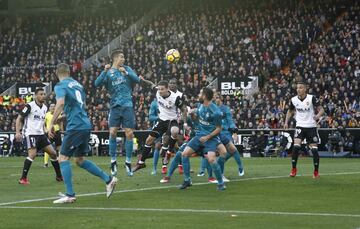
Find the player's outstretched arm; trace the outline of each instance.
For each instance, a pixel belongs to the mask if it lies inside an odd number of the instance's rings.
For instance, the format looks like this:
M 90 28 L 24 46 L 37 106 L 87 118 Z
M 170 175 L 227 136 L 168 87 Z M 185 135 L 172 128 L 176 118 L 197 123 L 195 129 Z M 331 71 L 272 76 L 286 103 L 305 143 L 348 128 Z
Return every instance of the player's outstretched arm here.
M 154 89 L 156 86 L 154 83 L 148 80 L 147 80 L 142 76 L 141 76 L 138 78 L 142 81 L 139 82 L 143 82 L 151 87 L 151 89 Z
M 96 78 L 95 82 L 95 86 L 98 87 L 104 85 L 104 84 L 106 81 L 107 77 L 107 73 L 111 66 L 108 64 L 106 64 L 105 67 L 104 71 L 102 71 L 100 75 Z

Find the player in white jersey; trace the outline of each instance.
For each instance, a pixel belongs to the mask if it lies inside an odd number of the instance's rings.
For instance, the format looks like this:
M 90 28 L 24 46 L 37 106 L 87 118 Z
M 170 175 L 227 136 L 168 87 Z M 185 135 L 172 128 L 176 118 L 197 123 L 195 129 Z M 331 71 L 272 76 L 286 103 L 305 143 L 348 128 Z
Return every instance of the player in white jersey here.
M 142 81 L 146 83 L 151 85 L 152 89 L 156 89 L 156 98 L 158 103 L 159 115 L 158 113 L 159 119 L 153 127 L 151 132 L 146 140 L 144 149 L 133 171 L 134 172 L 138 170 L 146 167 L 145 161 L 148 157 L 151 150 L 151 146 L 156 139 L 166 133 L 171 136 L 169 140 L 168 145 L 163 144 L 164 147 L 168 147 L 168 150 L 172 150 L 176 143 L 177 136 L 179 132 L 178 115 L 178 109 L 183 107 L 183 102 L 182 98 L 176 95 L 176 94 L 169 90 L 168 83 L 167 81 L 160 81 L 157 87 L 150 81 L 145 80 L 141 77 Z M 183 114 L 186 115 L 186 112 Z
M 171 156 L 172 153 L 175 153 L 173 148 L 171 149 L 166 148 L 163 147 L 161 152 L 164 157 L 162 169 L 162 174 L 166 174 L 167 172 L 167 164 L 169 163 Z M 177 79 L 173 78 L 169 80 L 169 90 L 179 97 L 182 98 L 183 104 L 184 105 L 186 104 L 185 98 L 182 92 L 179 91 L 177 87 Z M 177 141 L 178 145 L 179 146 L 183 144 L 184 138 L 182 134 L 184 133 L 184 128 L 180 128 L 178 134 L 174 133 L 173 136 L 177 136 L 175 140 L 172 136 L 168 136 L 167 134 L 164 135 L 163 140 L 165 142 L 170 140 L 173 141 Z M 183 105 L 182 109 L 177 109 L 179 124 L 181 123 L 180 120 L 181 117 L 183 112 L 186 112 L 186 106 L 184 106 Z M 180 159 L 180 161 L 178 167 L 179 174 L 183 174 L 183 169 L 182 164 Z
M 51 162 L 55 170 L 56 176 L 56 181 L 63 181 L 61 173 L 59 164 L 57 159 L 57 155 L 48 138 L 45 133 L 44 125 L 47 108 L 44 102 L 45 98 L 45 94 L 44 89 L 38 88 L 35 92 L 35 100 L 31 102 L 26 104 L 24 108 L 20 111 L 18 116 L 16 120 L 16 140 L 21 141 L 24 137 L 26 142 L 28 151 L 28 156 L 24 162 L 23 170 L 21 178 L 19 181 L 19 184 L 27 185 L 30 184 L 27 178 L 28 172 L 34 159 L 35 159 L 36 155 L 39 150 L 42 150 L 50 155 Z
M 289 120 L 295 111 L 296 127 L 294 137 L 294 144 L 292 156 L 292 169 L 290 175 L 291 177 L 295 177 L 297 173 L 297 169 L 296 167 L 300 149 L 302 141 L 305 139 L 310 148 L 313 155 L 314 170 L 313 174 L 313 178 L 319 178 L 319 163 L 318 144 L 320 140 L 317 130 L 317 123 L 320 119 L 324 113 L 324 109 L 319 103 L 318 99 L 313 95 L 306 93 L 306 89 L 307 85 L 301 81 L 297 85 L 297 95 L 291 99 L 289 110 L 287 112 L 285 121 L 284 128 L 287 129 Z

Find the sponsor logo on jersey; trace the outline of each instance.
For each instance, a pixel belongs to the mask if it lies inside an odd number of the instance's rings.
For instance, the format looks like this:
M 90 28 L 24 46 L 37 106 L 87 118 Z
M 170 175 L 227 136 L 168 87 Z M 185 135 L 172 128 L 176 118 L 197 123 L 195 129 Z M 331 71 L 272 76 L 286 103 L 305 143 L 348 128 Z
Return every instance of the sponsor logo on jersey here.
M 164 104 L 163 102 L 159 100 L 158 103 L 159 105 L 165 108 L 170 109 L 172 108 L 171 103 L 171 101 L 167 102 L 170 104 L 168 105 Z
M 210 125 L 210 123 L 202 119 L 199 119 L 199 122 L 204 125 Z

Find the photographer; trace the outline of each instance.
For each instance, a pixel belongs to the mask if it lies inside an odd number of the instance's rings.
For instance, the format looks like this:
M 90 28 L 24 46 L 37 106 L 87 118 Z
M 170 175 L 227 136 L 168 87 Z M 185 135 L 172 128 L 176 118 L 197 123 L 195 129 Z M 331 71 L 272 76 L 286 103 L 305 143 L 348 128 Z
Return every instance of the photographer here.
M 334 154 L 334 156 L 339 152 L 343 152 L 344 150 L 344 139 L 341 134 L 340 130 L 343 128 L 339 127 L 338 128 L 332 131 L 328 136 L 328 141 L 327 146 L 328 150 Z
M 344 138 L 344 150 L 353 153 L 354 149 L 354 136 L 351 135 L 350 131 L 347 130 Z

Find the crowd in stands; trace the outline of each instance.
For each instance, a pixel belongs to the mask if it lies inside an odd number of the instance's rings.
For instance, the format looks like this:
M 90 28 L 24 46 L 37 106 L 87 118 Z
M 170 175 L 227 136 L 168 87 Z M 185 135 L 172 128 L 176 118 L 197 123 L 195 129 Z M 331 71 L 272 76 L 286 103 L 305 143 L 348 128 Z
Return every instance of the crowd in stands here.
M 294 82 L 301 79 L 306 81 L 310 87 L 309 92 L 317 95 L 327 114 L 319 123 L 319 127 L 360 127 L 359 83 L 360 73 L 360 56 L 359 52 L 360 32 L 360 10 L 358 1 L 350 1 L 348 6 L 336 1 L 290 1 L 289 5 L 278 5 L 279 1 L 270 1 L 263 6 L 256 5 L 258 1 L 230 1 L 226 5 L 193 6 L 187 1 L 178 1 L 171 12 L 162 12 L 148 23 L 129 41 L 122 46 L 127 63 L 140 75 L 155 82 L 164 79 L 177 78 L 179 91 L 185 92 L 189 105 L 193 106 L 200 89 L 218 77 L 223 76 L 229 78 L 253 76 L 259 76 L 259 92 L 251 97 L 233 98 L 224 96 L 224 102 L 231 107 L 236 124 L 239 128 L 258 129 L 282 128 L 290 98 L 296 94 Z M 85 18 L 59 17 L 35 18 L 31 20 L 18 19 L 16 25 L 10 28 L 1 30 L 0 47 L 0 93 L 15 82 L 57 82 L 54 72 L 54 66 L 61 61 L 72 64 L 72 76 L 86 87 L 88 111 L 94 130 L 107 130 L 108 105 L 109 99 L 107 91 L 103 88 L 95 88 L 94 81 L 104 67 L 104 60 L 100 60 L 88 69 L 83 69 L 82 61 L 98 50 L 137 19 L 138 15 L 126 17 L 115 16 L 107 17 L 102 16 Z M 149 129 L 148 113 L 150 104 L 154 96 L 143 84 L 134 87 L 134 95 L 137 129 Z M 13 106 L 3 106 L 0 110 L 0 130 L 13 130 L 16 110 L 23 103 L 19 102 Z M 176 64 L 169 64 L 164 59 L 164 53 L 171 48 L 178 48 L 182 56 L 181 60 Z M 49 97 L 49 103 L 56 101 L 52 93 Z M 290 126 L 294 127 L 295 123 L 292 119 Z

